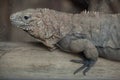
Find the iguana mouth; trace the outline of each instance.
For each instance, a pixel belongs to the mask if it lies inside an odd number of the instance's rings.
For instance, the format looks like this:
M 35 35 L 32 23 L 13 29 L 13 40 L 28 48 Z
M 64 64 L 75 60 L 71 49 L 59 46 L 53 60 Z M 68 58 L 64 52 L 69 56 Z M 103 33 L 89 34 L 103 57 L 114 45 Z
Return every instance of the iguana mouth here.
M 25 22 L 15 21 L 11 21 L 12 24 L 19 28 L 24 29 L 22 30 L 27 30 L 27 31 L 31 30 L 32 26 L 28 24 L 23 23 Z
M 18 27 L 24 30 L 28 30 L 27 31 L 31 30 L 31 26 L 27 25 L 25 26 L 20 26 Z

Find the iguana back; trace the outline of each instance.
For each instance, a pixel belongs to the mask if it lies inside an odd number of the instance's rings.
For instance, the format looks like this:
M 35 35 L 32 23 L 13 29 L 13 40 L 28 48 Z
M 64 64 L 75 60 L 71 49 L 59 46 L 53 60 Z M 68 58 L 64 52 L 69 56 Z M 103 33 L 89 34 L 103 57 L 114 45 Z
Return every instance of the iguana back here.
M 75 27 L 74 33 L 75 32 L 82 33 L 82 34 L 86 34 L 89 40 L 90 39 L 96 46 L 101 47 L 107 47 L 116 48 L 120 48 L 120 40 L 119 42 L 120 38 L 120 14 L 108 14 L 96 12 L 92 12 L 86 13 L 84 12 L 80 14 L 75 14 L 73 18 L 73 24 Z

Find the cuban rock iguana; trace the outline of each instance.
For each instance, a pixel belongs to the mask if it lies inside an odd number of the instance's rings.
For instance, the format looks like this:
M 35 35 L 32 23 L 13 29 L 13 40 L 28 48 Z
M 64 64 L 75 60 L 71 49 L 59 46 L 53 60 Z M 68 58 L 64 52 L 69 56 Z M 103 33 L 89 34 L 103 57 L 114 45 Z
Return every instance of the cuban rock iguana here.
M 78 72 L 79 71 L 83 70 L 83 72 L 84 76 L 96 62 L 98 58 L 98 56 L 100 56 L 108 59 L 120 61 L 120 14 L 108 14 L 96 12 L 87 12 L 85 11 L 79 14 L 74 14 L 61 12 L 53 10 L 38 8 L 40 9 L 29 9 L 18 12 L 11 15 L 10 18 L 11 22 L 16 26 L 22 29 L 28 33 L 32 36 L 40 40 L 41 44 L 42 43 L 50 49 L 54 50 L 57 47 L 64 51 L 74 53 L 79 53 L 83 52 L 83 53 L 85 57 L 83 61 L 77 60 L 70 60 L 73 62 L 79 63 L 83 63 L 83 66 L 82 66 L 74 72 L 74 74 Z

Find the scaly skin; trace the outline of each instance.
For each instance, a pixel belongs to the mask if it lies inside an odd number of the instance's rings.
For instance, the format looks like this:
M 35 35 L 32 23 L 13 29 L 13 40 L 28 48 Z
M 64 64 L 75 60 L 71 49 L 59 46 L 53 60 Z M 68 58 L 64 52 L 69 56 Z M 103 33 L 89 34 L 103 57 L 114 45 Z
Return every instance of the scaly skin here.
M 75 60 L 70 60 L 73 62 L 79 63 L 83 63 L 84 65 L 74 72 L 76 73 L 81 70 L 84 69 L 83 74 L 84 72 L 84 76 L 88 70 L 95 64 L 98 58 L 98 55 L 112 60 L 116 60 L 120 61 L 120 18 L 120 14 L 108 14 L 96 12 L 86 12 L 86 11 L 79 14 L 72 14 L 61 12 L 56 11 L 47 9 L 30 9 L 22 11 L 12 14 L 10 18 L 11 22 L 16 26 L 23 29 L 23 30 L 27 32 L 32 36 L 38 39 L 45 45 L 52 50 L 56 48 L 56 46 L 60 48 L 62 50 L 68 52 L 76 53 L 80 53 L 83 52 L 85 57 L 83 61 Z

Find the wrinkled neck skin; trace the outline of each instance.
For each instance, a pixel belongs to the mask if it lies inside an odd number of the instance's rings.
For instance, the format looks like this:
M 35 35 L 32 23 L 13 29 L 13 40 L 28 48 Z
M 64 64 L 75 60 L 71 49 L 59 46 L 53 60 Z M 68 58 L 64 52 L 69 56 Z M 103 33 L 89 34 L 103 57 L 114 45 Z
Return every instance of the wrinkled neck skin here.
M 71 26 L 72 24 L 72 17 L 71 19 L 72 15 L 71 17 L 72 14 L 61 13 L 61 12 L 56 13 L 55 11 L 51 10 L 46 11 L 42 10 L 40 11 L 44 11 L 41 13 L 45 13 L 41 15 L 43 16 L 38 15 L 36 16 L 40 18 L 36 18 L 36 20 L 35 20 L 31 23 L 29 23 L 33 26 L 30 30 L 26 31 L 32 36 L 40 40 L 40 42 L 41 42 L 46 46 L 50 48 L 54 48 L 55 47 L 54 44 L 55 44 L 62 38 L 72 30 L 73 26 Z
M 56 46 L 53 44 L 55 44 L 64 36 L 62 36 L 58 33 L 53 33 L 55 32 L 51 30 L 51 27 L 50 30 L 43 29 L 43 30 L 40 28 L 39 27 L 35 28 L 31 29 L 33 30 L 25 31 L 33 37 L 37 39 L 51 50 L 51 49 L 55 49 Z
M 49 28 L 49 24 L 47 27 L 45 24 L 42 20 L 38 18 L 36 21 L 35 19 L 33 23 L 30 24 L 33 26 L 30 30 L 26 31 L 33 37 L 36 38 L 42 43 L 49 48 L 54 48 L 54 44 L 53 46 L 54 43 L 52 42 L 56 40 L 59 38 L 54 38 L 54 33 L 54 31 L 52 31 L 52 27 Z M 52 38 L 53 38 L 55 39 L 53 41 Z M 47 25 L 47 22 L 46 23 Z M 51 40 L 51 41 L 50 42 L 50 40 Z

